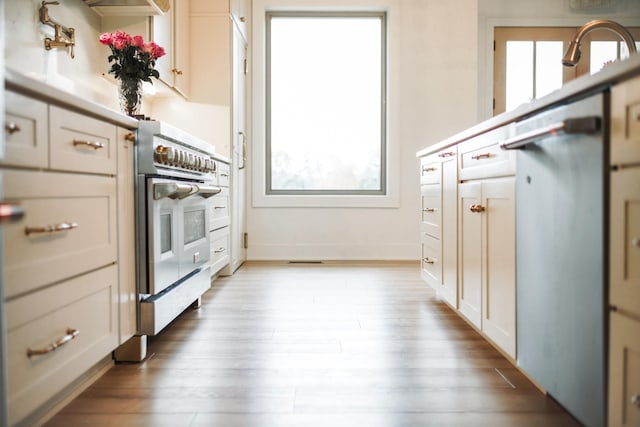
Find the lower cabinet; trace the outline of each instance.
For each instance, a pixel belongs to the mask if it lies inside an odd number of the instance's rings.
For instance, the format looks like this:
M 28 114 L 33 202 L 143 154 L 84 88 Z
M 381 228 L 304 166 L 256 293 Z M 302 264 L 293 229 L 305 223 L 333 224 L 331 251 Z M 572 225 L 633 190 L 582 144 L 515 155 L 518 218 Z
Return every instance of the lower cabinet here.
M 609 362 L 610 366 L 609 375 L 609 425 L 613 427 L 640 426 L 640 320 L 613 312 L 610 316 L 610 339 Z
M 516 305 L 515 250 L 515 177 L 509 177 L 466 182 L 459 185 L 459 310 L 465 317 L 511 357 L 516 358 Z
M 9 421 L 12 426 L 24 418 L 93 366 L 96 362 L 110 353 L 118 345 L 118 309 L 117 305 L 118 279 L 117 266 L 115 264 L 6 302 L 7 324 Z

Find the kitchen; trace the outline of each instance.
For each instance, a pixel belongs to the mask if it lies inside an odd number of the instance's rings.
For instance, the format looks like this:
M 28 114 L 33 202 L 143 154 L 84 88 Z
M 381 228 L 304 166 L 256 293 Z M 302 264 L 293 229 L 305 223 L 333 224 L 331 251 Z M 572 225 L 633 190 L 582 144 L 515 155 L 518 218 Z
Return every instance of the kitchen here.
M 390 21 L 389 103 L 396 106 L 389 111 L 389 139 L 403 142 L 391 147 L 389 159 L 389 192 L 392 208 L 369 208 L 366 216 L 361 215 L 361 208 L 302 208 L 288 209 L 247 205 L 248 260 L 380 260 L 407 260 L 420 258 L 419 224 L 414 215 L 420 210 L 415 153 L 427 146 L 490 117 L 491 37 L 493 26 L 546 24 L 579 26 L 594 18 L 609 18 L 625 25 L 637 23 L 639 12 L 634 1 L 620 1 L 605 9 L 576 11 L 569 7 L 569 2 L 549 2 L 542 8 L 538 2 L 491 2 L 461 1 L 446 3 L 417 1 L 357 2 L 358 5 L 389 5 Z M 146 32 L 146 20 L 132 17 L 102 18 L 81 1 L 66 1 L 49 6 L 50 15 L 62 24 L 76 28 L 75 59 L 62 49 L 46 52 L 42 45 L 43 32 L 36 20 L 40 2 L 5 2 L 4 37 L 6 66 L 51 85 L 117 111 L 117 90 L 114 83 L 105 77 L 107 52 L 96 42 L 100 33 L 118 28 L 137 34 Z M 228 70 L 219 70 L 221 63 L 209 63 L 204 48 L 194 48 L 201 63 L 191 76 L 192 97 L 187 101 L 175 92 L 157 83 L 159 95 L 146 97 L 142 112 L 188 131 L 203 140 L 212 141 L 219 153 L 230 153 L 229 107 L 215 98 L 221 95 L 210 88 L 211 74 L 228 76 Z M 254 104 L 248 115 L 260 116 L 257 93 L 260 56 L 251 54 Z M 250 132 L 252 144 L 248 144 L 248 165 L 259 163 L 251 149 L 262 141 L 256 124 Z M 275 2 L 253 2 L 253 16 L 260 16 L 265 8 Z M 250 174 L 246 193 L 255 198 L 256 178 Z M 210 46 L 212 42 L 206 37 L 191 37 Z M 254 18 L 251 24 L 254 32 L 260 28 Z M 210 96 L 207 102 L 198 102 L 198 96 Z M 255 37 L 249 44 L 252 50 L 258 44 Z M 304 2 L 299 5 L 312 6 L 314 2 Z M 220 19 L 220 12 L 209 16 Z M 202 12 L 200 18 L 205 19 L 208 13 Z M 204 116 L 211 120 L 196 120 Z

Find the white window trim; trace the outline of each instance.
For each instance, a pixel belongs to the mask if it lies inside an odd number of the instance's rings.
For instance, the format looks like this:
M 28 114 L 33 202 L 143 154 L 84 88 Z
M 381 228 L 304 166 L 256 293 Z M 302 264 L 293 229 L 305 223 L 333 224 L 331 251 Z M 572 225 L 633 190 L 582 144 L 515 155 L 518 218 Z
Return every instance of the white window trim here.
M 399 85 L 398 79 L 399 49 L 396 43 L 399 24 L 394 18 L 399 10 L 399 0 L 358 0 L 327 2 L 320 6 L 314 0 L 253 0 L 252 50 L 252 96 L 253 100 L 252 121 L 252 207 L 313 207 L 334 208 L 353 207 L 396 208 L 400 207 L 400 145 L 399 118 L 397 112 Z M 387 169 L 386 195 L 355 195 L 351 194 L 339 195 L 267 195 L 265 182 L 266 172 L 265 131 L 266 127 L 265 94 L 265 15 L 267 11 L 294 11 L 383 11 L 387 13 L 387 102 L 386 147 Z

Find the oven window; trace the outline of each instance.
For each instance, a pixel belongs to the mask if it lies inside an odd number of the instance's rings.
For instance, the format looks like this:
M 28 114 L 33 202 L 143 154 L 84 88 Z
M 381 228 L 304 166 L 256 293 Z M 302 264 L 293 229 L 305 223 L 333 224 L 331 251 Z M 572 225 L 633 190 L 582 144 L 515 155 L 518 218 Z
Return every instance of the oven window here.
M 198 209 L 200 210 L 186 211 L 184 213 L 184 243 L 186 244 L 205 238 L 206 234 L 206 228 L 205 219 L 206 209 Z
M 164 253 L 168 252 L 172 250 L 172 214 L 160 214 L 160 252 Z

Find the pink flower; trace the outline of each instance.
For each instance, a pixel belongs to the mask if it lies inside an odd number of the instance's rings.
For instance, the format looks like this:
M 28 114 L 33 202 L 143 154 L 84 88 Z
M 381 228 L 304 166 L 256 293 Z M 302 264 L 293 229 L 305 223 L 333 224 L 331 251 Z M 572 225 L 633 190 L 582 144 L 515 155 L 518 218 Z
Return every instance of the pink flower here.
M 132 38 L 129 34 L 126 33 L 119 30 L 114 33 L 113 38 L 113 45 L 116 49 L 121 50 L 131 44 Z
M 150 42 L 146 44 L 142 47 L 143 52 L 149 53 L 152 60 L 155 60 L 165 55 L 165 50 L 154 42 Z
M 100 35 L 99 42 L 104 45 L 111 45 L 113 41 L 113 35 L 110 33 L 104 33 Z
M 133 36 L 131 40 L 131 45 L 137 47 L 142 47 L 144 44 L 144 40 L 142 36 L 138 35 L 134 36 Z

